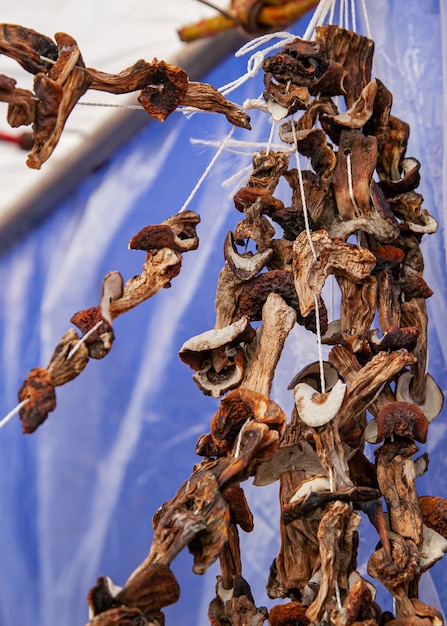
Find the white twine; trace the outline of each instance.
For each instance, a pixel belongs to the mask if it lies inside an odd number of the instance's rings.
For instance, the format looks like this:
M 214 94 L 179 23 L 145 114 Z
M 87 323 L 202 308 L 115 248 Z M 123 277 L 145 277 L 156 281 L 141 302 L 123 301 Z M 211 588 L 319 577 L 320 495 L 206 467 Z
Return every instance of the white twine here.
M 250 79 L 255 77 L 261 68 L 266 55 L 273 51 L 283 47 L 289 41 L 296 39 L 296 36 L 288 32 L 280 31 L 279 32 L 267 34 L 249 41 L 236 52 L 234 56 L 239 57 L 252 52 L 264 44 L 274 39 L 281 39 L 281 41 L 277 42 L 261 51 L 258 50 L 252 54 L 248 60 L 246 73 L 235 80 L 220 87 L 218 90 L 225 96 L 232 92 Z
M 366 30 L 367 34 L 368 39 L 372 39 L 371 31 L 368 13 L 366 5 L 366 0 L 361 0 L 361 4 L 362 8 L 363 16 L 365 23 Z
M 271 122 L 271 127 L 267 146 L 266 153 L 268 155 L 269 155 L 271 148 L 272 150 L 273 142 L 273 138 L 276 128 L 276 122 L 272 117 Z
M 303 212 L 305 224 L 305 227 L 309 244 L 313 255 L 314 261 L 318 260 L 316 252 L 311 236 L 310 225 L 309 225 L 307 205 L 306 200 L 301 167 L 295 126 L 293 118 L 291 116 L 291 125 L 294 144 L 294 151 L 297 168 L 301 198 L 303 206 Z
M 335 0 L 333 0 L 331 4 L 330 14 L 329 15 L 328 22 L 329 24 L 333 24 L 334 15 L 335 9 L 335 4 L 336 4 Z
M 0 430 L 4 426 L 19 412 L 22 407 L 26 405 L 29 401 L 29 399 L 27 398 L 19 403 L 16 407 L 9 412 L 0 422 Z
M 65 359 L 70 360 L 80 347 L 95 331 L 99 329 L 103 322 L 103 320 L 101 320 L 98 322 L 82 336 L 82 337 L 72 348 Z
M 244 178 L 245 179 L 252 170 L 252 163 L 237 172 L 223 181 L 222 186 L 224 188 L 230 187 L 232 185 L 236 185 L 236 183 L 239 185 L 240 180 Z
M 252 155 L 253 150 L 264 150 L 268 144 L 264 141 L 251 141 L 232 139 L 227 142 L 227 144 L 224 151 L 247 155 Z M 217 147 L 221 146 L 221 142 L 217 140 L 208 140 L 195 138 L 191 138 L 190 141 L 193 145 L 198 144 L 206 146 Z M 270 145 L 272 149 L 292 152 L 293 148 L 286 147 L 282 144 L 275 144 Z M 247 148 L 247 151 L 244 151 L 243 148 Z
M 303 212 L 307 237 L 313 256 L 315 263 L 318 259 L 318 257 L 312 240 L 309 222 L 307 205 L 303 181 L 295 126 L 293 118 L 291 116 L 291 124 L 295 150 L 294 149 L 297 168 L 301 199 L 303 207 Z M 316 318 L 316 326 L 317 344 L 321 389 L 322 393 L 325 393 L 326 388 L 325 383 L 324 368 L 322 350 L 320 318 L 320 312 L 317 295 L 313 293 Z
M 251 418 L 247 418 L 247 419 L 242 426 L 238 434 L 235 451 L 234 456 L 235 460 L 239 457 L 240 453 L 241 441 L 243 432 L 249 423 Z
M 337 605 L 340 611 L 343 607 L 342 605 L 340 591 L 338 583 L 338 581 L 335 581 L 334 586 L 335 586 L 335 590 Z
M 333 0 L 320 0 L 320 1 L 312 17 L 304 34 L 302 38 L 305 40 L 309 40 L 313 37 L 316 27 L 323 23 L 330 9 Z
M 212 168 L 219 157 L 224 150 L 228 141 L 230 140 L 234 132 L 236 127 L 233 125 L 230 131 L 224 138 L 219 148 L 193 189 L 178 212 L 182 212 L 188 207 L 190 203 L 193 199 Z
M 355 1 L 356 0 L 351 0 L 351 12 L 352 30 L 355 32 L 357 32 L 356 16 Z

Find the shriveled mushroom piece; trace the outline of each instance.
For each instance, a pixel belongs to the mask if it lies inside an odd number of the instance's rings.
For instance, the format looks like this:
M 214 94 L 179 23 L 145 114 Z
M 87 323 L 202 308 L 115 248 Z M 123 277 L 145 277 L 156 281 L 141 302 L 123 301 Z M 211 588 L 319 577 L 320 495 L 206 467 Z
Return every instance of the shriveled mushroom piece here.
M 112 326 L 113 316 L 111 309 L 112 303 L 119 300 L 123 294 L 123 278 L 119 272 L 109 272 L 103 280 L 100 303 L 99 306 L 80 311 L 71 317 L 70 321 L 81 330 L 83 336 L 88 349 L 88 353 L 91 358 L 100 359 L 105 357 L 111 349 L 114 339 L 114 335 Z
M 179 350 L 179 358 L 197 372 L 193 377 L 193 379 L 205 395 L 210 395 L 214 397 L 219 397 L 229 390 L 239 385 L 243 378 L 245 370 L 245 356 L 241 345 L 244 341 L 253 339 L 252 331 L 247 317 L 243 316 L 235 322 L 224 328 L 209 330 L 186 341 Z
M 52 375 L 54 386 L 60 386 L 72 380 L 80 374 L 86 366 L 89 360 L 89 352 L 85 343 L 80 343 L 80 338 L 74 329 L 69 329 L 61 338 L 53 353 L 47 368 L 48 372 Z M 70 359 L 67 358 L 70 353 Z M 75 352 L 72 351 L 76 348 Z
M 409 327 L 399 328 L 396 326 L 390 326 L 380 339 L 378 335 L 379 331 L 377 329 L 373 330 L 369 333 L 369 342 L 371 346 L 375 351 L 386 350 L 394 350 L 404 348 L 411 353 L 416 348 L 419 333 L 418 329 L 414 327 Z M 402 400 L 405 398 L 400 398 L 398 399 Z
M 386 404 L 380 411 L 377 417 L 378 430 L 377 431 L 377 442 L 392 438 L 396 435 L 400 437 L 408 437 L 425 444 L 428 428 L 428 422 L 422 410 L 416 405 L 410 402 L 397 401 Z
M 316 86 L 318 82 L 326 70 L 329 64 L 327 59 L 325 47 L 318 43 L 297 38 L 288 43 L 282 48 L 281 52 L 265 59 L 263 66 L 264 71 L 272 74 L 275 80 L 280 83 L 285 83 L 290 82 L 297 85 L 311 89 Z
M 319 297 L 326 279 L 329 274 L 347 277 L 354 282 L 363 280 L 370 274 L 376 263 L 374 255 L 365 248 L 337 240 L 333 241 L 325 231 L 317 231 L 311 233 L 312 248 L 306 232 L 301 233 L 293 245 L 293 269 L 295 286 L 298 297 L 301 313 L 305 317 L 315 308 L 314 296 Z
M 114 624 L 114 617 L 117 612 L 134 609 L 138 610 L 137 614 L 149 620 L 154 617 L 164 619 L 160 609 L 174 603 L 178 600 L 180 591 L 178 584 L 168 565 L 162 564 L 152 564 L 140 572 L 133 580 L 122 588 L 114 585 L 108 577 L 100 577 L 95 585 L 89 592 L 88 597 L 90 618 L 93 623 Z M 101 614 L 103 622 L 92 619 Z
M 300 602 L 293 601 L 295 602 L 290 602 L 276 605 L 270 608 L 269 613 L 269 626 L 290 626 L 292 623 L 300 626 L 308 626 L 309 621 L 305 615 L 306 607 Z
M 217 285 L 215 301 L 215 308 L 216 314 L 215 329 L 223 328 L 231 324 L 240 317 L 238 306 L 238 302 L 241 291 L 244 284 L 245 280 L 238 278 L 232 270 L 229 264 L 226 261 L 219 274 Z
M 414 191 L 408 191 L 408 192 L 389 198 L 390 209 L 402 220 L 399 225 L 402 231 L 409 231 L 416 234 L 431 234 L 437 232 L 438 224 L 434 217 L 425 209 L 421 208 L 424 199 L 422 195 Z
M 315 40 L 326 48 L 328 57 L 335 62 L 341 65 L 346 72 L 347 76 L 344 82 L 345 90 L 345 98 L 346 106 L 349 108 L 358 97 L 365 86 L 371 79 L 371 72 L 374 47 L 374 42 L 370 39 L 336 25 L 321 26 L 316 28 L 316 33 Z
M 90 87 L 92 80 L 85 68 L 77 43 L 73 38 L 64 33 L 56 33 L 55 37 L 58 49 L 58 54 L 56 62 L 47 73 L 40 73 L 36 74 L 34 85 L 34 91 L 39 100 L 36 110 L 36 114 L 33 124 L 34 144 L 27 161 L 28 166 L 35 169 L 40 169 L 41 165 L 50 157 L 59 141 L 67 119 L 79 99 Z
M 316 312 L 311 312 L 307 318 L 302 318 L 292 273 L 287 270 L 272 270 L 262 273 L 255 277 L 246 281 L 241 290 L 238 303 L 239 314 L 249 317 L 250 321 L 262 320 L 262 311 L 268 297 L 272 292 L 281 297 L 289 307 L 295 311 L 297 323 L 304 325 L 309 330 L 315 332 L 316 326 Z M 327 311 L 321 298 L 319 301 L 319 318 L 321 331 L 325 332 L 327 325 Z
M 391 543 L 391 557 L 382 546 L 372 554 L 368 560 L 367 571 L 369 575 L 378 580 L 392 593 L 396 601 L 396 616 L 408 610 L 413 614 L 413 609 L 405 591 L 406 586 L 412 581 L 417 573 L 420 558 L 418 548 L 413 540 L 403 538 L 397 533 L 389 531 L 389 536 Z
M 266 101 L 268 109 L 272 115 L 273 119 L 282 119 L 288 115 L 294 114 L 298 109 L 306 109 L 306 105 L 310 103 L 310 96 L 309 91 L 305 86 L 301 86 L 290 83 L 279 83 L 273 79 L 273 74 L 269 73 L 264 73 L 264 81 L 265 89 L 262 95 Z
M 413 457 L 418 448 L 410 438 L 396 438 L 395 442 L 388 440 L 376 451 L 377 463 L 377 478 L 381 492 L 387 504 L 390 521 L 390 528 L 402 537 L 411 539 L 418 547 L 422 542 L 423 538 L 422 531 L 422 515 L 419 504 L 418 496 L 415 485 L 415 473 Z
M 257 253 L 248 252 L 240 254 L 237 250 L 234 240 L 234 235 L 229 231 L 225 239 L 224 248 L 224 253 L 225 259 L 235 276 L 242 280 L 247 280 L 257 275 L 268 262 L 273 253 L 273 249 L 269 248 Z
M 301 180 L 296 169 L 290 169 L 284 176 L 292 189 L 292 201 L 290 206 L 269 213 L 271 219 L 282 227 L 284 232 L 284 238 L 293 241 L 306 227 L 304 216 L 303 198 L 305 198 L 305 202 L 310 224 L 317 224 L 328 200 L 329 186 L 328 181 L 310 170 L 305 170 L 301 172 Z
M 268 610 L 264 607 L 257 608 L 249 585 L 241 576 L 235 576 L 233 585 L 231 589 L 227 590 L 223 588 L 222 583 L 218 576 L 216 587 L 216 596 L 211 602 L 209 607 L 208 616 L 211 626 L 226 626 L 229 624 L 251 624 L 254 626 L 259 626 L 264 623 L 268 616 Z
M 387 332 L 389 328 L 394 326 L 399 327 L 401 323 L 401 289 L 399 283 L 398 278 L 405 255 L 402 249 L 392 245 L 379 245 L 374 248 L 373 252 L 376 259 L 376 266 L 373 273 L 376 277 L 378 290 L 380 297 L 377 301 L 378 317 L 379 323 L 383 333 Z
M 221 401 L 219 408 L 212 418 L 211 423 L 211 435 L 224 454 L 230 452 L 236 446 L 241 429 L 252 421 L 264 424 L 278 433 L 282 433 L 286 419 L 282 410 L 275 402 L 262 394 L 243 387 L 230 391 Z
M 317 597 L 306 611 L 306 617 L 313 623 L 322 619 L 328 600 L 334 596 L 337 588 L 344 591 L 348 589 L 348 579 L 352 560 L 355 556 L 356 544 L 356 531 L 360 521 L 360 515 L 353 511 L 349 503 L 335 502 L 327 505 L 319 526 L 318 533 L 322 577 Z
M 344 128 L 359 129 L 363 128 L 373 114 L 374 104 L 377 92 L 377 84 L 376 80 L 372 80 L 363 88 L 359 97 L 352 105 L 349 109 L 342 113 L 335 115 L 328 115 L 324 117 L 324 122 Z
M 196 227 L 200 220 L 200 216 L 192 211 L 185 211 L 166 219 L 159 225 L 152 225 L 146 226 L 130 239 L 129 249 L 135 249 L 148 251 L 164 248 L 169 248 L 178 252 L 184 252 L 197 249 L 199 244 L 199 240 L 196 231 Z
M 271 390 L 274 374 L 286 340 L 296 321 L 296 313 L 285 301 L 281 296 L 270 292 L 262 309 L 262 325 L 258 330 L 254 340 L 246 349 L 247 361 L 247 366 L 242 384 L 243 386 L 268 396 Z
M 18 396 L 19 402 L 28 401 L 19 409 L 19 416 L 22 423 L 22 432 L 28 434 L 33 432 L 46 420 L 48 413 L 54 410 L 56 406 L 56 399 L 53 378 L 50 372 L 41 367 L 36 367 L 31 370 L 19 389 Z
M 287 152 L 261 151 L 254 154 L 252 159 L 253 171 L 250 177 L 248 187 L 259 187 L 264 188 L 273 193 L 277 186 L 280 179 L 287 170 L 289 165 L 290 156 Z
M 0 77 L 0 101 L 8 104 L 7 122 L 12 128 L 32 124 L 35 118 L 36 102 L 33 92 L 16 87 L 16 80 L 7 76 L 2 74 Z M 31 144 L 25 148 L 32 148 L 33 139 L 31 136 Z
M 153 117 L 163 121 L 174 111 L 181 102 L 186 94 L 188 89 L 188 75 L 181 69 L 164 62 L 154 59 L 147 76 L 147 82 L 140 93 L 138 100 L 146 111 Z
M 336 157 L 333 150 L 327 144 L 326 134 L 320 129 L 296 130 L 294 134 L 292 130 L 291 124 L 298 125 L 293 121 L 289 121 L 282 125 L 279 133 L 282 140 L 288 143 L 294 144 L 296 139 L 297 148 L 299 152 L 310 159 L 312 167 L 316 173 L 324 179 L 328 179 L 332 174 L 336 166 Z
M 234 236 L 236 241 L 241 244 L 246 243 L 246 240 L 252 240 L 256 245 L 257 252 L 263 252 L 268 249 L 275 234 L 275 230 L 269 220 L 263 216 L 264 208 L 260 198 L 253 203 L 248 205 L 244 210 L 245 218 L 236 225 L 234 232 Z
M 401 178 L 400 171 L 400 165 L 405 156 L 410 132 L 410 127 L 405 121 L 401 120 L 393 115 L 390 114 L 385 136 L 385 140 L 381 150 L 378 155 L 377 170 L 380 180 L 397 181 Z
M 411 401 L 419 405 L 423 404 L 425 400 L 428 357 L 428 337 L 427 333 L 428 325 L 428 319 L 426 303 L 424 298 L 413 298 L 413 299 L 403 302 L 401 306 L 401 315 L 402 325 L 416 327 L 419 332 L 416 348 L 414 349 L 413 353 L 417 360 L 412 364 L 411 370 L 413 377 L 410 385 Z
M 353 282 L 348 277 L 337 276 L 337 281 L 341 291 L 340 322 L 340 329 L 339 327 L 340 338 L 344 345 L 349 345 L 351 349 L 354 353 L 364 349 L 367 336 L 374 318 L 378 290 L 377 281 L 374 276 L 369 276 L 359 282 Z
M 250 130 L 251 129 L 249 116 L 241 109 L 236 105 L 227 100 L 219 91 L 210 84 L 198 82 L 190 81 L 188 85 L 188 89 L 182 100 L 181 105 L 193 107 L 204 111 L 224 114 L 228 121 L 236 126 Z
M 337 163 L 332 180 L 338 211 L 342 219 L 346 220 L 361 217 L 368 217 L 371 212 L 370 204 L 370 184 L 377 160 L 377 140 L 373 137 L 364 135 L 359 131 L 343 130 L 340 136 L 340 144 L 337 159 Z
M 339 411 L 339 420 L 341 427 L 376 402 L 382 390 L 389 381 L 404 368 L 415 362 L 415 357 L 404 349 L 394 351 L 389 353 L 381 352 L 376 355 L 362 367 L 355 360 L 355 355 L 347 356 L 347 350 L 339 346 L 335 346 L 329 354 L 328 359 L 345 378 L 349 385 L 343 402 Z M 353 366 L 351 370 L 346 371 L 346 363 L 348 359 Z M 388 402 L 389 396 L 384 396 Z
M 442 536 L 447 539 L 447 500 L 441 497 L 429 496 L 419 496 L 419 502 L 423 518 L 424 524 L 438 533 Z
M 420 180 L 420 169 L 421 165 L 419 161 L 413 157 L 409 157 L 402 160 L 399 164 L 399 169 L 403 175 L 396 180 L 389 181 L 389 180 L 380 180 L 379 185 L 386 197 L 389 198 L 412 191 L 419 186 Z
M 159 250 L 152 250 L 147 252 L 145 261 L 142 267 L 142 271 L 140 275 L 130 278 L 125 285 L 122 297 L 116 300 L 111 303 L 111 312 L 113 319 L 130 310 L 142 302 L 153 296 L 162 288 L 168 288 L 172 285 L 170 281 L 179 274 L 182 260 L 181 254 L 169 248 L 162 248 Z
M 154 534 L 149 554 L 130 576 L 126 585 L 131 585 L 153 564 L 168 565 L 186 545 L 194 556 L 193 572 L 202 575 L 218 557 L 227 541 L 230 518 L 229 506 L 222 496 L 218 484 L 218 477 L 228 463 L 227 459 L 219 459 L 215 461 L 205 460 L 196 466 L 190 477 L 186 480 L 172 499 L 164 504 L 155 515 L 153 520 Z

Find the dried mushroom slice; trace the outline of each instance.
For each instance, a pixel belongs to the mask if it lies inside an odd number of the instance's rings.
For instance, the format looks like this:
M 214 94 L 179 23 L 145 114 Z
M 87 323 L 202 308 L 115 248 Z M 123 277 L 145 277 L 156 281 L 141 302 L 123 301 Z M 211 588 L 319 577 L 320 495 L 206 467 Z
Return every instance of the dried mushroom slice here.
M 368 38 L 335 25 L 317 26 L 315 40 L 326 49 L 328 58 L 342 66 L 346 72 L 346 78 L 343 82 L 345 94 L 345 101 L 348 108 L 357 100 L 366 84 L 370 82 L 374 49 L 374 42 Z
M 54 386 L 60 386 L 72 380 L 80 374 L 86 366 L 89 360 L 89 355 L 88 348 L 84 343 L 80 343 L 80 338 L 74 329 L 71 329 L 64 334 L 56 347 L 47 367 L 48 372 L 52 375 Z M 72 351 L 76 348 L 75 352 Z
M 32 168 L 37 169 L 51 156 L 61 137 L 66 121 L 74 107 L 82 95 L 90 88 L 91 78 L 85 68 L 76 40 L 64 33 L 56 33 L 55 37 L 58 45 L 58 58 L 47 74 L 37 74 L 35 78 L 35 92 L 39 100 L 33 125 L 35 142 L 27 160 L 27 165 Z
M 235 276 L 240 279 L 245 281 L 257 275 L 266 265 L 270 259 L 273 253 L 272 249 L 268 248 L 260 252 L 254 253 L 250 252 L 239 254 L 236 247 L 233 234 L 230 230 L 225 238 L 224 247 L 224 257 Z
M 19 416 L 22 423 L 22 432 L 28 434 L 32 433 L 46 420 L 48 413 L 54 410 L 56 406 L 56 397 L 52 375 L 45 368 L 37 367 L 31 370 L 19 389 L 18 396 L 19 402 L 27 401 L 19 410 Z
M 33 74 L 41 72 L 46 72 L 52 65 L 51 61 L 56 61 L 58 57 L 58 48 L 52 39 L 32 29 L 18 25 L 4 23 L 0 25 L 0 53 L 10 57 L 16 61 L 27 71 Z
M 263 67 L 264 72 L 272 74 L 275 80 L 281 83 L 289 83 L 303 87 L 311 88 L 316 85 L 328 67 L 328 62 L 324 46 L 320 43 L 297 38 L 284 46 L 281 52 L 264 60 Z
M 182 101 L 182 105 L 196 108 L 204 111 L 224 114 L 228 121 L 234 125 L 242 128 L 250 130 L 250 117 L 236 105 L 227 100 L 219 91 L 209 84 L 190 81 L 188 85 L 188 89 Z
M 145 615 L 150 615 L 157 612 L 162 608 L 177 602 L 180 595 L 180 589 L 177 581 L 168 564 L 158 563 L 151 563 L 145 568 L 141 570 L 127 582 L 123 588 L 116 594 L 115 601 L 130 608 L 137 608 Z
M 305 318 L 315 307 L 314 296 L 319 297 L 327 277 L 330 273 L 339 276 L 345 276 L 354 282 L 363 280 L 369 275 L 376 263 L 374 255 L 365 248 L 337 240 L 333 241 L 325 231 L 316 231 L 311 233 L 312 248 L 306 232 L 301 233 L 293 245 L 293 263 L 294 283 L 298 298 L 301 313 Z M 314 256 L 315 249 L 316 259 Z
M 162 61 L 154 60 L 148 73 L 147 78 L 147 84 L 143 87 L 138 99 L 143 107 L 151 116 L 163 122 L 173 112 L 182 101 L 188 90 L 189 83 L 187 74 L 181 69 Z

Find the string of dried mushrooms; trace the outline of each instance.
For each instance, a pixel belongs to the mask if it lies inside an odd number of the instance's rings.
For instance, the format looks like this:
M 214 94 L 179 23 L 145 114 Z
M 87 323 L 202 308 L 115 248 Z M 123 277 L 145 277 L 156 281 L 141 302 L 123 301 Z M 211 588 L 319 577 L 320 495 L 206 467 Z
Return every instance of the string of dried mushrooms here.
M 447 550 L 446 501 L 417 494 L 416 478 L 428 469 L 428 454 L 416 458 L 417 442 L 425 443 L 430 423 L 442 411 L 443 394 L 428 372 L 426 299 L 433 293 L 423 278 L 424 263 L 420 245 L 423 235 L 436 232 L 437 226 L 416 189 L 420 181 L 420 162 L 406 154 L 410 127 L 391 113 L 392 96 L 384 84 L 371 76 L 374 41 L 337 26 L 318 27 L 313 42 L 296 38 L 264 62 L 265 103 L 276 120 L 283 120 L 279 135 L 288 149 L 255 153 L 249 182 L 233 196 L 235 207 L 243 216 L 224 242 L 225 262 L 217 283 L 215 327 L 187 341 L 180 349 L 180 358 L 194 370 L 193 379 L 204 394 L 221 399 L 207 432 L 198 439 L 196 451 L 202 459 L 175 495 L 153 516 L 154 535 L 149 554 L 121 589 L 102 576 L 89 593 L 90 626 L 165 623 L 161 609 L 179 598 L 179 587 L 169 565 L 185 546 L 194 555 L 194 572 L 201 575 L 218 559 L 222 568 L 208 612 L 211 625 L 302 624 L 424 626 L 443 623 L 440 612 L 418 600 L 419 579 Z M 26 412 L 38 410 L 45 415 L 54 405 L 51 388 L 70 379 L 84 367 L 89 357 L 103 356 L 111 346 L 113 319 L 167 284 L 178 271 L 181 252 L 196 247 L 195 227 L 199 217 L 191 213 L 179 227 L 179 216 L 139 232 L 130 245 L 148 251 L 143 274 L 124 286 L 117 272 L 105 278 L 100 305 L 72 318 L 83 333 L 93 332 L 68 362 L 68 353 L 79 339 L 70 333 L 63 337 L 47 370 L 40 369 L 38 385 L 30 377 L 18 397 L 29 402 Z M 279 480 L 281 512 L 279 527 L 281 546 L 269 573 L 267 587 L 270 598 L 283 600 L 269 610 L 257 606 L 242 573 L 238 528 L 250 532 L 254 521 L 240 484 L 251 476 L 259 487 Z M 35 73 L 39 106 L 30 117 L 36 124 L 50 88 L 59 93 L 67 75 L 82 78 L 82 89 L 113 83 L 84 68 L 74 42 L 62 49 L 28 31 L 22 35 L 36 52 L 24 64 Z M 289 384 L 296 403 L 290 421 L 270 395 L 275 369 L 288 335 L 297 322 L 331 346 L 327 361 L 309 365 Z M 362 510 L 377 532 L 379 545 L 368 560 L 368 574 L 388 589 L 395 600 L 395 615 L 384 614 L 375 600 L 376 587 L 357 572 L 358 528 Z M 328 276 L 333 275 L 340 292 L 340 319 L 329 322 L 322 292 Z M 290 166 L 290 147 L 311 161 L 308 170 Z M 292 189 L 289 207 L 274 194 L 282 178 Z M 366 459 L 365 442 L 375 444 L 375 464 Z M 34 387 L 49 389 L 42 400 L 32 402 Z M 336 97 L 342 97 L 346 110 L 339 111 Z M 50 70 L 42 54 L 55 61 Z M 190 89 L 186 80 L 182 96 Z

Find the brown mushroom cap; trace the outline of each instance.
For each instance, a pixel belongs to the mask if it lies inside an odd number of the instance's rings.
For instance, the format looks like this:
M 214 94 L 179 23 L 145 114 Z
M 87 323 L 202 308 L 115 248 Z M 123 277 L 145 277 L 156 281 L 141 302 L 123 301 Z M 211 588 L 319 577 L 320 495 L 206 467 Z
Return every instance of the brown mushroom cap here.
M 377 417 L 377 442 L 381 442 L 384 438 L 388 438 L 394 435 L 409 437 L 425 444 L 428 428 L 428 422 L 422 410 L 415 404 L 408 402 L 401 402 L 397 401 L 387 403 L 380 411 Z

